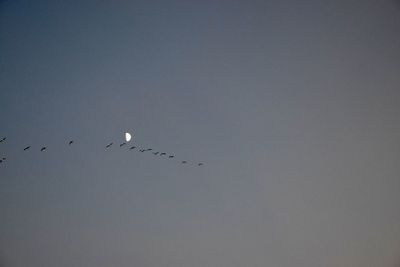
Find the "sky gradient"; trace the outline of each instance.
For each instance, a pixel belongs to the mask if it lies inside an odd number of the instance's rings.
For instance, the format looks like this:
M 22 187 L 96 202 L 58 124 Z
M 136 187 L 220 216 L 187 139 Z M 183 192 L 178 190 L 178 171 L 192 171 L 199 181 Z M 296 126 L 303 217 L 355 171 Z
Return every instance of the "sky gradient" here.
M 400 77 L 400 5 L 398 1 L 367 0 L 359 1 L 88 1 L 0 1 L 0 137 L 7 136 L 6 142 L 0 143 L 0 155 L 8 158 L 0 167 L 0 267 L 109 267 L 159 267 L 291 267 L 331 267 L 400 266 Z M 106 151 L 105 144 L 122 142 L 126 130 L 133 134 L 132 142 L 175 154 L 177 158 L 189 161 L 189 165 L 116 146 Z M 49 149 L 41 154 L 39 148 L 46 145 Z M 206 162 L 202 167 L 193 166 L 198 161 Z M 33 146 L 29 152 L 21 151 L 28 145 Z M 76 140 L 73 146 L 66 145 L 70 139 Z

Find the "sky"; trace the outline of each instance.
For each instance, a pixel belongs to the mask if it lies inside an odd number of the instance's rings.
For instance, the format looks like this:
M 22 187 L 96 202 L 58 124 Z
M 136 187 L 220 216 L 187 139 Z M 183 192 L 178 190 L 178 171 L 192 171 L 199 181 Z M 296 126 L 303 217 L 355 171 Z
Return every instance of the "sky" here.
M 96 266 L 189 267 L 262 267 L 359 266 L 400 267 L 400 121 L 400 2 L 388 0 L 330 1 L 277 1 L 136 1 L 120 0 L 44 1 L 2 0 L 0 4 L 0 137 L 8 137 L 0 146 L 0 156 L 7 158 L 0 166 L 0 267 Z M 118 147 L 127 131 L 134 135 L 130 143 L 174 154 L 177 158 L 171 160 Z M 109 150 L 104 147 L 110 142 L 116 143 Z M 72 139 L 76 141 L 71 147 L 66 143 Z M 45 152 L 39 151 L 42 146 L 48 146 Z

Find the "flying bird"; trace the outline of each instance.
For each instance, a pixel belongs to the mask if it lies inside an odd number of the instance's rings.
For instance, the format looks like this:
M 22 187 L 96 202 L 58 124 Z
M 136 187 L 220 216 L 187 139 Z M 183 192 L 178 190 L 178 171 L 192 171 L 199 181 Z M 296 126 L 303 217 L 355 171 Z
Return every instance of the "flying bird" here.
M 135 149 L 137 147 L 133 146 L 129 148 L 131 149 L 129 150 Z
M 161 155 L 160 156 L 166 155 L 167 154 L 163 152 L 159 154 Z
M 180 163 L 185 164 L 187 163 L 187 161 L 183 161 Z
M 170 155 L 169 158 L 174 158 L 174 155 Z
M 202 166 L 204 164 L 202 163 L 198 163 L 198 166 Z
M 6 137 L 3 137 L 0 141 L 0 143 L 6 140 Z
M 142 152 L 145 152 L 147 150 L 144 149 L 142 149 L 138 151 Z
M 42 152 L 46 150 L 48 148 L 46 147 L 42 147 L 40 151 Z
M 154 155 L 158 155 L 160 153 L 158 152 L 153 152 Z
M 74 143 L 74 141 L 73 140 L 69 141 L 68 145 L 69 144 L 70 145 Z
M 28 146 L 23 149 L 25 151 L 30 149 L 30 146 Z
M 119 145 L 121 147 L 127 144 L 124 142 Z
M 150 148 L 146 149 L 146 151 L 151 151 L 152 149 L 153 148 Z
M 112 142 L 110 143 L 105 147 L 108 148 L 110 147 L 114 144 Z

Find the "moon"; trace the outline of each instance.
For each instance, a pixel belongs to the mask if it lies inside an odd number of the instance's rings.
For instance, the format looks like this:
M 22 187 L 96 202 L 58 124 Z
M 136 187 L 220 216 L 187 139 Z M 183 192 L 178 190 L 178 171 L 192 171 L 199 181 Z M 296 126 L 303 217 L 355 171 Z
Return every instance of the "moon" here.
M 132 138 L 130 133 L 126 132 L 125 134 L 125 138 L 126 142 L 129 142 L 131 139 Z

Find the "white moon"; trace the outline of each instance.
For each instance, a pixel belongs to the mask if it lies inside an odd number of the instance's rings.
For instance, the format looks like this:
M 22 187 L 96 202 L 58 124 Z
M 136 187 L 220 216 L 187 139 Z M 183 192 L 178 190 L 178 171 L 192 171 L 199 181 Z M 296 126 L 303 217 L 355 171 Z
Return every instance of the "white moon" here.
M 125 138 L 126 142 L 129 142 L 131 139 L 131 134 L 127 132 L 125 134 Z

